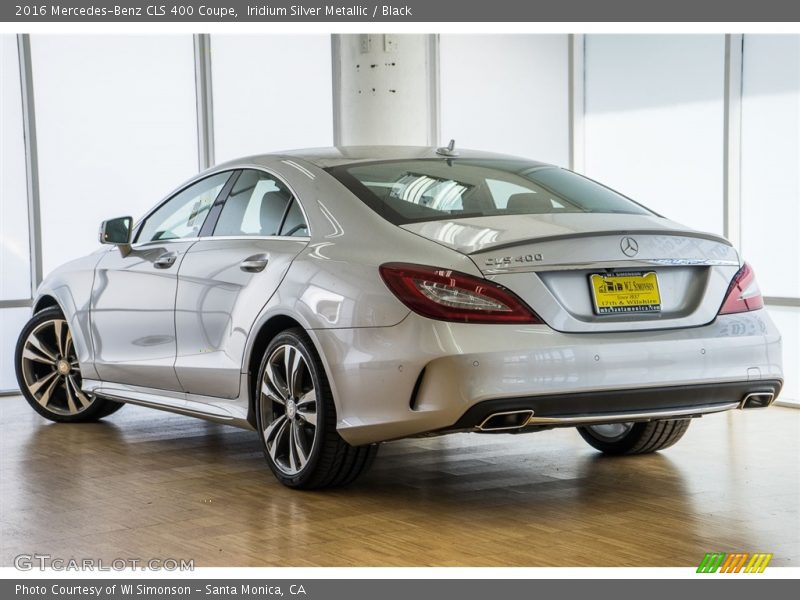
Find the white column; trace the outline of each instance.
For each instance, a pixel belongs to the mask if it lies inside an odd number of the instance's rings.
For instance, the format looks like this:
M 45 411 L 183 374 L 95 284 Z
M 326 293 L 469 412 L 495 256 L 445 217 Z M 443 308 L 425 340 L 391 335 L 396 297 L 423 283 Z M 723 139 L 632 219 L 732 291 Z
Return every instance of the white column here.
M 349 34 L 332 36 L 334 128 L 334 141 L 336 145 L 436 145 L 438 141 L 438 41 L 434 35 Z

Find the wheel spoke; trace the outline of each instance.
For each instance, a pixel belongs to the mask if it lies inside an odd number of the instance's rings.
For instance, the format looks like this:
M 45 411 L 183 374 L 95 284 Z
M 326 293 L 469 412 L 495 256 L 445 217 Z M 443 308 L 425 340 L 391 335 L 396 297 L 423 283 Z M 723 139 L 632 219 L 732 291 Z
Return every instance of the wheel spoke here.
M 51 358 L 41 353 L 36 349 L 26 345 L 23 351 L 23 358 L 37 362 L 47 364 L 52 366 L 56 360 L 55 357 Z
M 48 346 L 41 340 L 37 337 L 35 333 L 31 333 L 26 342 L 26 349 L 28 351 L 27 345 L 30 344 L 44 356 L 48 358 L 49 362 L 53 363 L 57 360 L 55 351 Z M 44 362 L 43 360 L 38 362 Z
M 64 338 L 64 334 L 63 329 L 64 321 L 56 320 L 52 322 L 55 335 L 57 348 L 59 354 L 62 358 L 66 356 L 66 346 Z
M 285 404 L 286 397 L 288 399 L 288 389 L 285 388 L 278 376 L 272 363 L 267 361 L 264 383 L 267 387 L 265 394 L 281 404 Z
M 57 378 L 57 371 L 52 371 L 38 380 L 28 386 L 30 392 L 34 395 L 38 393 L 42 388 L 49 384 L 52 380 Z
M 71 375 L 67 377 L 69 385 L 71 384 L 75 396 L 80 404 L 82 408 L 86 408 L 92 402 L 84 393 L 80 388 L 74 377 Z
M 275 460 L 279 443 L 285 436 L 289 422 L 285 415 L 282 415 L 271 423 L 264 432 L 264 437 L 270 457 Z
M 65 350 L 63 357 L 71 361 L 74 356 L 73 339 L 72 341 L 71 331 L 68 328 L 66 333 Z
M 303 468 L 307 462 L 308 458 L 308 455 L 304 445 L 303 435 L 300 426 L 296 422 L 292 424 L 292 434 L 295 456 L 297 461 L 299 461 L 299 466 L 295 467 L 299 470 Z
M 296 425 L 294 421 L 290 422 L 289 441 L 289 465 L 292 471 L 296 472 L 299 470 L 298 463 L 296 443 Z
M 271 400 L 280 404 L 284 406 L 285 402 L 280 389 L 276 387 L 274 383 L 267 376 L 262 383 L 261 392 L 262 394 Z
M 65 394 L 69 412 L 74 414 L 78 412 L 78 409 L 75 403 L 75 399 L 70 385 L 68 381 L 65 381 Z
M 59 378 L 54 376 L 48 386 L 47 385 L 42 394 L 37 400 L 42 407 L 47 407 L 50 401 L 53 392 L 55 388 L 59 381 Z M 53 375 L 57 375 L 54 372 Z
M 301 420 L 307 424 L 314 427 L 317 427 L 316 396 L 315 390 L 312 389 L 301 397 L 297 404 L 297 413 Z
M 290 397 L 296 397 L 299 386 L 299 380 L 301 373 L 301 364 L 303 360 L 301 353 L 296 349 L 286 345 L 285 352 L 285 363 L 286 383 Z

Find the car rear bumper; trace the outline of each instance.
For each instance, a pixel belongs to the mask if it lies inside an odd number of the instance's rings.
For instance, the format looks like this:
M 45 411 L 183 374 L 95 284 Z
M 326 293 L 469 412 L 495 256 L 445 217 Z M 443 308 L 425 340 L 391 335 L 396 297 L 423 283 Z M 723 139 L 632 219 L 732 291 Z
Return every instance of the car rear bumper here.
M 508 432 L 537 427 L 573 426 L 611 422 L 643 421 L 668 418 L 689 418 L 737 408 L 764 408 L 770 405 L 780 392 L 782 380 L 755 380 L 749 381 L 651 388 L 626 389 L 501 399 L 479 402 L 468 409 L 449 430 L 477 430 L 485 432 Z
M 698 415 L 736 407 L 746 394 L 760 391 L 778 396 L 782 379 L 780 335 L 764 310 L 745 313 L 721 316 L 707 326 L 684 329 L 610 333 L 560 333 L 542 325 L 479 325 L 437 322 L 412 314 L 394 327 L 318 330 L 310 331 L 320 349 L 337 403 L 339 433 L 351 444 L 363 444 L 421 434 L 478 428 L 491 413 L 530 409 L 533 419 L 562 419 L 558 422 L 532 421 L 525 427 L 581 424 L 563 419 L 582 417 L 588 423 L 646 413 L 640 419 Z

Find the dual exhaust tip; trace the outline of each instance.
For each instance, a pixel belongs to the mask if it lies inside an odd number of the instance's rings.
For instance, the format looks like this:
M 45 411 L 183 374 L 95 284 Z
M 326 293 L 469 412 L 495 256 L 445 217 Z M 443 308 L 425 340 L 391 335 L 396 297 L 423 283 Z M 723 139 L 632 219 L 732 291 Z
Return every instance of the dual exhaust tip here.
M 483 420 L 477 427 L 478 431 L 490 432 L 509 431 L 521 429 L 526 426 L 534 414 L 534 410 L 527 409 L 523 410 L 500 412 L 492 414 Z
M 774 399 L 775 395 L 773 392 L 755 392 L 748 394 L 744 397 L 739 405 L 738 409 L 765 408 L 771 405 Z
M 477 427 L 477 431 L 488 432 L 493 432 L 512 431 L 521 429 L 534 422 L 534 412 L 531 408 L 522 410 L 508 411 L 494 413 L 485 418 Z M 753 392 L 745 395 L 738 405 L 739 409 L 765 408 L 771 405 L 775 397 L 774 392 Z

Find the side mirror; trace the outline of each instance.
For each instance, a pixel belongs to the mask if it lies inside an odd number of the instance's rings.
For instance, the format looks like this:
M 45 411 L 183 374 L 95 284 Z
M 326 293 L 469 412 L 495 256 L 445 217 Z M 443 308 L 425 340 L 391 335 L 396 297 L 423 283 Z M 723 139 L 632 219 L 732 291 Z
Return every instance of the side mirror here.
M 108 244 L 120 246 L 126 246 L 130 244 L 131 232 L 133 219 L 129 216 L 107 220 L 102 222 L 99 233 L 99 240 L 101 244 Z

